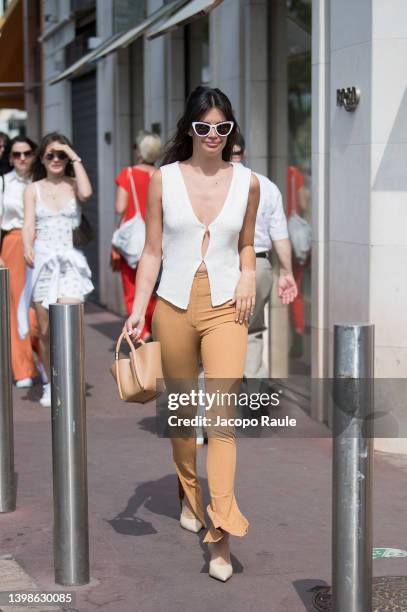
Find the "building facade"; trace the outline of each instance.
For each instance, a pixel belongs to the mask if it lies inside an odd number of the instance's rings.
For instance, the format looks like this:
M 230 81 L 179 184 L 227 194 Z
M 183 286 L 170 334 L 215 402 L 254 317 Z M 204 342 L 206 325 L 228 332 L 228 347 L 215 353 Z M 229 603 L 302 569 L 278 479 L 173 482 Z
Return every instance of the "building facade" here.
M 42 27 L 41 2 L 31 2 L 27 0 L 0 0 L 0 122 L 2 129 L 11 135 L 16 135 L 20 133 L 29 132 L 32 139 L 36 141 L 40 136 L 42 127 L 41 114 L 42 103 L 41 98 L 42 82 L 41 63 L 41 48 L 37 41 Z
M 333 376 L 333 323 L 348 321 L 370 321 L 376 324 L 376 377 L 404 378 L 407 374 L 407 318 L 404 313 L 407 296 L 402 270 L 407 253 L 407 240 L 404 225 L 407 193 L 402 165 L 407 146 L 404 113 L 406 82 L 403 60 L 407 43 L 407 6 L 400 0 L 361 0 L 356 4 L 348 0 L 174 0 L 138 0 L 42 0 L 43 26 L 41 41 L 43 53 L 42 131 L 59 130 L 71 137 L 89 172 L 96 192 L 88 208 L 99 239 L 88 250 L 97 285 L 96 300 L 117 312 L 122 309 L 119 278 L 109 268 L 110 240 L 117 221 L 114 213 L 115 177 L 123 166 L 130 164 L 132 145 L 139 129 L 157 131 L 165 141 L 173 132 L 187 97 L 196 85 L 204 83 L 221 88 L 231 99 L 247 145 L 247 165 L 271 178 L 281 189 L 289 216 L 297 212 L 312 225 L 312 249 L 305 265 L 296 270 L 302 297 L 294 309 L 280 305 L 274 294 L 269 314 L 269 349 L 265 353 L 271 376 L 290 379 L 291 392 L 318 420 L 328 419 L 327 396 L 310 380 Z M 353 111 L 338 103 L 349 88 L 360 90 L 360 101 Z M 377 448 L 403 450 L 403 440 L 376 440 Z

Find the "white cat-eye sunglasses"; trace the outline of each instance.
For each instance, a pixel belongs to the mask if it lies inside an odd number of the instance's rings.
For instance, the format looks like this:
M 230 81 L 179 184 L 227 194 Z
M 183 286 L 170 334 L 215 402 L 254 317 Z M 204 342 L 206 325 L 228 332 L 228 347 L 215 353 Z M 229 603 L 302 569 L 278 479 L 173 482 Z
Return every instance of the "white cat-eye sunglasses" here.
M 223 138 L 229 135 L 233 129 L 234 125 L 234 121 L 229 121 L 221 122 L 216 124 L 212 124 L 204 122 L 192 122 L 192 127 L 196 135 L 200 137 L 205 137 L 209 135 L 212 128 L 214 128 L 218 136 Z

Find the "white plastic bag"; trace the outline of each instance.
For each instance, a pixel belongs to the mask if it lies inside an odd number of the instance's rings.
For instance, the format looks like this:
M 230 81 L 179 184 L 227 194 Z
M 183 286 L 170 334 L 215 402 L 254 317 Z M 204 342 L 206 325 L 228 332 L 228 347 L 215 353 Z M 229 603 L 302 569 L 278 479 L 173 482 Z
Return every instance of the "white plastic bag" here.
M 308 254 L 311 249 L 312 243 L 312 232 L 310 224 L 303 218 L 297 214 L 292 214 L 288 220 L 288 230 L 295 256 L 302 266 L 305 262 Z
M 132 170 L 129 166 L 128 171 L 131 188 L 136 211 L 135 216 L 120 225 L 115 231 L 112 238 L 112 245 L 117 252 L 124 257 L 128 264 L 132 268 L 136 268 L 141 256 L 144 247 L 146 230 L 145 229 L 145 223 L 141 215 L 140 207 L 134 182 Z
M 131 268 L 136 268 L 137 265 L 141 256 L 145 241 L 145 224 L 139 212 L 134 217 L 124 223 L 114 232 L 112 240 L 112 247 L 124 257 Z

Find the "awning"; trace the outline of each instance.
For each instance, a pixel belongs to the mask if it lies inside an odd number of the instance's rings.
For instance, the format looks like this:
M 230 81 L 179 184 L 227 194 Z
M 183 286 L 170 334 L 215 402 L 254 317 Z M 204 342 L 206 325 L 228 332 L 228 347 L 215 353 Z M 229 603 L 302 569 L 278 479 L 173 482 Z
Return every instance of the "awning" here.
M 11 108 L 24 109 L 24 70 L 23 51 L 24 47 L 23 36 L 23 5 L 22 0 L 13 0 L 8 7 L 0 21 L 0 108 Z
M 173 2 L 164 5 L 145 19 L 142 23 L 124 33 L 116 34 L 105 41 L 95 49 L 85 55 L 55 77 L 50 80 L 48 84 L 52 85 L 78 74 L 87 67 L 89 63 L 99 60 L 116 51 L 120 48 L 126 47 L 138 38 L 146 33 L 150 27 L 163 20 L 168 19 L 164 23 L 163 28 L 171 21 L 177 17 L 177 26 L 170 25 L 168 29 L 174 29 L 175 27 L 209 12 L 219 4 L 223 0 L 202 0 L 189 2 L 188 0 L 173 0 Z M 153 36 L 158 36 L 165 31 L 158 33 L 153 33 Z M 186 11 L 187 15 L 185 18 L 183 11 Z M 180 18 L 183 23 L 178 23 Z
M 140 24 L 126 32 L 109 45 L 102 50 L 98 52 L 94 59 L 97 60 L 102 58 L 116 51 L 120 48 L 126 47 L 142 35 L 154 24 L 172 14 L 185 4 L 189 0 L 174 0 L 172 3 L 164 5 L 150 15 Z
M 178 12 L 173 15 L 156 30 L 147 35 L 148 40 L 165 34 L 182 26 L 183 26 L 192 21 L 208 14 L 222 2 L 222 0 L 191 0 L 187 5 L 181 8 Z
M 113 40 L 117 39 L 119 35 L 117 34 L 108 38 L 95 49 L 86 54 L 82 57 L 49 81 L 48 84 L 53 85 L 61 81 L 74 76 L 80 73 L 87 67 L 88 63 L 95 59 L 98 53 L 107 46 L 111 44 Z

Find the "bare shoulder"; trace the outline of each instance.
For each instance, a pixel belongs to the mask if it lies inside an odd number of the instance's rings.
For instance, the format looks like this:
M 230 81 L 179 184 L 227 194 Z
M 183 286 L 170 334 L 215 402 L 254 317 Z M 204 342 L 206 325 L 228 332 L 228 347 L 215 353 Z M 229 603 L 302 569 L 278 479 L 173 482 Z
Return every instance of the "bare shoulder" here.
M 256 174 L 252 171 L 251 170 L 250 189 L 253 190 L 260 190 L 260 183 L 258 178 Z
M 151 177 L 149 186 L 150 192 L 156 194 L 161 193 L 162 187 L 162 176 L 161 171 L 158 167 L 154 172 Z
M 35 182 L 32 182 L 27 186 L 25 190 L 25 194 L 28 196 L 32 196 L 35 192 L 36 187 L 36 183 L 38 186 L 39 181 Z
M 160 168 L 156 168 L 153 172 L 151 176 L 151 181 L 155 181 L 157 183 L 161 183 L 162 179 L 161 174 L 161 170 Z
M 258 178 L 254 172 L 252 170 L 251 174 L 250 185 L 250 194 L 254 196 L 259 196 L 260 194 L 260 183 Z

